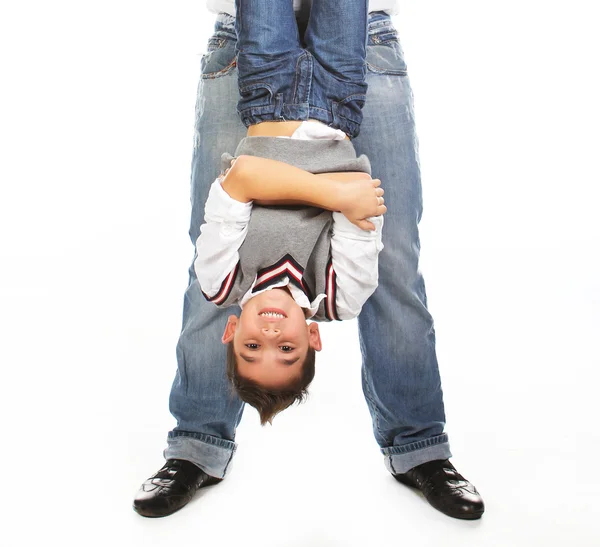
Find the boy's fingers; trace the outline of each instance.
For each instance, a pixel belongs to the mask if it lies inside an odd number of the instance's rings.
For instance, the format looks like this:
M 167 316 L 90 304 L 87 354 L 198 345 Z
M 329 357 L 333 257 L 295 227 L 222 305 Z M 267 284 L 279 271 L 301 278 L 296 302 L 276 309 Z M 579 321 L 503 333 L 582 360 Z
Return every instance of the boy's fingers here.
M 371 181 L 374 187 L 376 187 L 380 186 L 381 183 L 380 179 L 372 179 L 372 181 Z
M 373 223 L 369 221 L 365 220 L 362 220 L 358 221 L 357 226 L 363 230 L 368 231 L 374 231 L 375 227 Z

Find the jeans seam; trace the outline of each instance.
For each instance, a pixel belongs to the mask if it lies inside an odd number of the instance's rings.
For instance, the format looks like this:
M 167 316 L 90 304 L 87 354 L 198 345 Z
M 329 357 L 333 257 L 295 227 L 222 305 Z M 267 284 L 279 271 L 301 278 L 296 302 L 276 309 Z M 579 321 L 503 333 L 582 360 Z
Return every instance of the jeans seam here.
M 294 97 L 297 103 L 299 99 L 298 94 L 299 84 L 301 80 L 302 67 L 302 63 L 305 58 L 308 65 L 308 76 L 306 79 L 307 82 L 305 95 L 300 102 L 307 102 L 310 96 L 313 76 L 313 59 L 309 52 L 305 51 L 300 55 L 299 55 L 296 61 L 294 91 Z
M 379 412 L 375 403 L 372 396 L 369 384 L 366 380 L 365 383 L 365 397 L 369 402 L 372 406 L 375 417 L 374 425 L 377 432 L 382 439 L 384 436 L 381 431 L 379 425 L 380 419 Z
M 225 75 L 229 73 L 237 64 L 237 57 L 234 58 L 231 63 L 222 69 L 216 72 L 205 73 L 201 74 L 201 79 L 214 79 Z
M 392 474 L 396 474 L 396 471 L 394 466 L 393 465 L 393 459 L 391 455 L 388 455 L 389 466 L 392 472 Z
M 372 73 L 384 75 L 405 76 L 408 74 L 408 70 L 383 69 L 375 66 L 367 62 L 367 67 Z
M 358 99 L 362 99 L 366 100 L 366 93 L 355 93 L 346 97 L 337 103 L 342 105 L 351 100 Z
M 178 370 L 180 378 L 180 381 L 182 385 L 184 394 L 188 397 L 188 386 L 189 384 L 188 379 L 187 360 L 185 355 L 182 349 L 182 365 Z
M 228 468 L 233 458 L 235 452 L 235 448 L 234 448 L 230 451 L 230 455 L 225 466 L 223 471 L 223 475 L 226 475 L 227 471 Z

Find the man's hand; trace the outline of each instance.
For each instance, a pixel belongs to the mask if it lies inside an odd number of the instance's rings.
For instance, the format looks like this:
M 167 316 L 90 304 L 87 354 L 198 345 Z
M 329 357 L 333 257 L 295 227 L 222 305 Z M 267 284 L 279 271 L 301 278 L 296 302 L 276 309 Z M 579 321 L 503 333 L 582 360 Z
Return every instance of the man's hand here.
M 348 181 L 340 185 L 340 190 L 342 193 L 340 200 L 340 212 L 352 223 L 363 230 L 368 231 L 374 231 L 375 227 L 372 222 L 365 220 L 369 217 L 383 215 L 387 210 L 383 199 L 384 190 L 380 187 L 381 181 L 378 179 L 367 180 L 363 179 Z

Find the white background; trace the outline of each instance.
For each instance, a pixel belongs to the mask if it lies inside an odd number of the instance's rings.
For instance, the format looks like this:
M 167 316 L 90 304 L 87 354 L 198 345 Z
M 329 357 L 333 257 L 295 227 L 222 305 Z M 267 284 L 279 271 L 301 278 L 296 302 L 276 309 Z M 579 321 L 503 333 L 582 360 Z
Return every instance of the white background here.
M 438 349 L 454 463 L 482 492 L 488 508 L 481 522 L 452 520 L 430 508 L 417 493 L 396 483 L 384 469 L 360 387 L 360 365 L 355 323 L 325 326 L 325 346 L 308 403 L 283 413 L 272 427 L 260 428 L 256 412 L 248 407 L 238 433 L 239 448 L 226 483 L 201 492 L 184 510 L 166 519 L 142 519 L 129 508 L 139 484 L 161 466 L 166 432 L 175 425 L 167 406 L 192 246 L 187 237 L 193 116 L 199 60 L 214 21 L 201 0 L 166 2 L 126 0 L 97 2 L 17 2 L 0 10 L 0 335 L 2 447 L 1 545 L 239 545 L 337 547 L 383 545 L 584 546 L 600 544 L 598 508 L 600 434 L 597 429 L 600 303 L 598 126 L 600 122 L 597 60 L 600 44 L 593 1 L 403 1 L 396 19 L 415 95 L 425 201 L 422 235 L 422 264 L 438 338 Z

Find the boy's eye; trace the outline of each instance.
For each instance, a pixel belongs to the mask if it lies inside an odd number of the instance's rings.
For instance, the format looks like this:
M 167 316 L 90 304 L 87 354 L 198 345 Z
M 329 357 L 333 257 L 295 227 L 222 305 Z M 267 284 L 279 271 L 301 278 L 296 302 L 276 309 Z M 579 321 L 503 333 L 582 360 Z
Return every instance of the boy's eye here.
M 259 348 L 259 345 L 254 343 L 249 343 L 244 345 L 249 349 L 254 350 Z
M 280 349 L 285 352 L 289 352 L 293 351 L 294 348 L 293 348 L 289 346 L 280 346 Z

